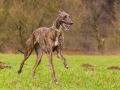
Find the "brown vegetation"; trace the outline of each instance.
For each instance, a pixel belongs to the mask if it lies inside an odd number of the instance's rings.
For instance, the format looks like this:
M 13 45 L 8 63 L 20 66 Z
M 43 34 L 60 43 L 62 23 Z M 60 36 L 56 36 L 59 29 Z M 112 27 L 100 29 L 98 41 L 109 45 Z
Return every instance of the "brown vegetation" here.
M 65 37 L 64 48 L 68 50 L 75 50 L 79 51 L 83 53 L 90 52 L 98 53 L 99 51 L 102 55 L 103 54 L 110 51 L 110 53 L 118 51 L 120 48 L 120 0 L 0 0 L 0 52 L 3 53 L 18 53 L 17 49 L 23 49 L 26 41 L 30 35 L 35 29 L 43 26 L 47 27 L 51 27 L 53 22 L 58 14 L 59 8 L 60 10 L 64 10 L 69 13 L 70 13 L 72 19 L 74 23 L 75 24 L 71 27 L 69 32 L 65 32 Z M 103 37 L 105 41 L 103 43 Z

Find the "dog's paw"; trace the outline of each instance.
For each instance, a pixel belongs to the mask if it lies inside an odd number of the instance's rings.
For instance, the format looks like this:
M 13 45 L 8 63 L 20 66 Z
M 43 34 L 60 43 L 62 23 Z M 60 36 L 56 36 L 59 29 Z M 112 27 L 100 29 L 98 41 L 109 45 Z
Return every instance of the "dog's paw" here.
M 55 82 L 55 84 L 60 84 L 57 82 Z
M 20 74 L 21 73 L 21 69 L 20 71 L 19 69 L 17 73 Z
M 67 64 L 66 68 L 68 69 L 69 67 Z

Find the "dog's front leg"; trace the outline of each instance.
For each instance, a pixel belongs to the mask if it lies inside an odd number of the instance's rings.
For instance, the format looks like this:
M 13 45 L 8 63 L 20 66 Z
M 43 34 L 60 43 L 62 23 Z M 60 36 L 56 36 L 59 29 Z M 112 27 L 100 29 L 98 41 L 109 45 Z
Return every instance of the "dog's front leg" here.
M 65 68 L 69 69 L 68 68 L 68 65 L 65 58 L 64 57 L 60 48 L 58 48 L 57 51 L 57 57 L 61 59 L 63 61 Z
M 53 80 L 56 84 L 58 84 L 57 80 L 55 76 L 54 66 L 53 65 L 52 56 L 52 52 L 48 52 L 47 54 L 50 66 L 51 71 L 51 75 Z

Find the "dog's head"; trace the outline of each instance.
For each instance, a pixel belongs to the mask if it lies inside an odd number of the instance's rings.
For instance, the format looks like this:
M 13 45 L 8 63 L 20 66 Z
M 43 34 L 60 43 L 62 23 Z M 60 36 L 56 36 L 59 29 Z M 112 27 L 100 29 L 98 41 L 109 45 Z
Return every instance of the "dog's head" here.
M 61 11 L 63 12 L 59 11 L 59 24 L 63 27 L 65 31 L 68 31 L 69 30 L 69 26 L 73 24 L 73 23 L 70 18 L 70 15 L 67 13 L 63 11 Z

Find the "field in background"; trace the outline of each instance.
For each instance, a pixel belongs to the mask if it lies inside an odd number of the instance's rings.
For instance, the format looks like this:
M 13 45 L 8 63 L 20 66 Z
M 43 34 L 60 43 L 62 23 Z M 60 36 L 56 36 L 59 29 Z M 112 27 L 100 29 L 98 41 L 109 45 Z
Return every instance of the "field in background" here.
M 120 66 L 120 56 L 94 56 L 96 55 L 91 56 L 87 56 L 81 55 L 82 56 L 75 55 L 73 56 L 65 55 L 66 58 L 69 66 L 69 69 L 65 69 L 61 60 L 56 57 L 56 55 L 53 56 L 54 65 L 57 79 L 58 79 L 59 84 L 57 85 L 53 83 L 50 73 L 50 69 L 48 61 L 46 56 L 44 54 L 44 56 L 41 63 L 38 67 L 36 71 L 35 77 L 33 80 L 31 77 L 31 72 L 34 65 L 36 56 L 34 55 L 30 56 L 30 57 L 26 62 L 24 66 L 23 71 L 19 76 L 17 73 L 17 71 L 21 62 L 22 58 L 23 60 L 23 55 L 17 54 L 19 55 L 11 54 L 0 54 L 0 65 L 7 66 L 11 66 L 12 68 L 10 69 L 7 67 L 3 69 L 0 69 L 0 89 L 5 90 L 120 90 Z

